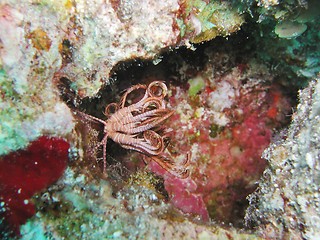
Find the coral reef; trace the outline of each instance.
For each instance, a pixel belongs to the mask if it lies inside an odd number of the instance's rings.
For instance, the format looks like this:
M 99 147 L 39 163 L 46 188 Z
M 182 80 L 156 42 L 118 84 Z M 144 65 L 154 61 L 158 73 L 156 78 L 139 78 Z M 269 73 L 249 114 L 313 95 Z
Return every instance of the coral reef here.
M 172 27 L 176 11 L 180 8 L 176 1 L 156 4 L 152 1 L 146 1 L 140 4 L 133 2 L 113 1 L 109 3 L 104 3 L 97 1 L 88 3 L 84 1 L 33 1 L 35 2 L 23 1 L 18 5 L 13 1 L 2 1 L 0 7 L 1 16 L 0 20 L 1 56 L 1 108 L 5 111 L 1 111 L 1 131 L 0 142 L 7 147 L 1 149 L 0 155 L 6 154 L 17 149 L 26 147 L 29 142 L 41 136 L 43 132 L 61 136 L 69 134 L 74 127 L 69 109 L 60 101 L 56 87 L 62 77 L 67 78 L 73 82 L 72 89 L 77 92 L 79 97 L 92 96 L 97 93 L 101 86 L 108 82 L 108 76 L 112 68 L 119 62 L 127 59 L 140 57 L 147 58 L 153 57 L 163 48 L 176 44 L 180 32 Z M 150 27 L 152 22 L 156 27 L 156 31 Z M 34 124 L 36 122 L 43 124 Z
M 181 13 L 177 20 L 178 25 L 181 30 L 181 36 L 185 38 L 186 36 L 192 43 L 199 43 L 204 41 L 208 41 L 218 36 L 227 36 L 239 30 L 241 26 L 244 22 L 244 17 L 226 1 L 225 2 L 217 1 L 187 0 L 189 1 L 182 1 L 181 8 Z
M 30 239 L 191 239 L 213 239 L 301 238 L 310 239 L 319 237 L 318 214 L 318 178 L 319 79 L 309 82 L 320 72 L 319 39 L 319 0 L 254 0 L 232 1 L 201 0 L 135 1 L 34 0 L 28 1 L 2 0 L 0 6 L 0 237 Z M 165 83 L 169 90 L 164 102 L 156 100 L 146 110 L 165 104 L 169 113 L 167 121 L 149 128 L 163 136 L 163 149 L 172 156 L 176 164 L 189 160 L 189 166 L 181 165 L 181 170 L 190 172 L 189 177 L 182 179 L 145 156 L 130 151 L 109 140 L 106 154 L 98 148 L 105 132 L 100 125 L 81 119 L 76 112 L 83 112 L 95 118 L 106 120 L 105 109 L 109 103 L 119 103 L 123 90 L 138 84 L 148 84 L 154 81 Z M 311 85 L 300 93 L 300 101 L 289 130 L 281 130 L 288 122 L 297 89 L 306 86 Z M 248 205 L 247 197 L 259 184 L 259 188 L 249 199 L 249 207 L 245 218 L 247 226 L 243 225 L 245 209 Z M 146 135 L 144 141 L 155 143 L 157 135 Z M 108 177 L 102 173 L 103 159 L 107 164 Z M 128 99 L 128 106 L 138 97 L 135 93 Z M 263 179 L 258 181 L 267 166 Z M 137 112 L 130 112 L 134 119 Z
M 160 169 L 156 164 L 151 164 L 151 169 L 164 176 L 164 184 L 173 205 L 186 213 L 199 215 L 202 220 L 208 221 L 209 217 L 216 220 L 235 223 L 244 212 L 243 208 L 246 204 L 246 196 L 255 189 L 255 184 L 267 164 L 261 157 L 262 152 L 270 143 L 274 130 L 287 122 L 286 116 L 290 111 L 290 100 L 272 80 L 272 77 L 263 66 L 253 61 L 246 64 L 242 63 L 224 72 L 214 73 L 213 70 L 216 65 L 207 64 L 200 74 L 188 81 L 189 85 L 185 88 L 178 86 L 172 88 L 172 94 L 169 99 L 170 105 L 176 112 L 167 124 L 172 130 L 171 135 L 171 141 L 168 147 L 178 159 L 183 158 L 190 153 L 191 159 L 189 167 L 190 177 L 186 179 L 176 178 Z M 208 49 L 206 51 L 209 56 L 208 62 L 215 62 L 215 54 Z
M 71 132 L 74 127 L 73 118 L 69 109 L 59 98 L 53 84 L 52 79 L 54 73 L 59 67 L 61 60 L 58 51 L 59 40 L 51 29 L 55 29 L 53 18 L 57 21 L 52 13 L 43 18 L 41 9 L 33 9 L 32 13 L 22 12 L 31 8 L 21 6 L 21 10 L 8 4 L 0 3 L 0 26 L 1 52 L 0 59 L 0 104 L 1 108 L 0 117 L 0 145 L 0 155 L 8 154 L 9 152 L 26 147 L 30 141 L 32 141 L 44 134 L 64 137 Z M 31 20 L 40 18 L 42 22 Z M 27 24 L 33 22 L 32 27 Z
M 247 224 L 255 226 L 258 234 L 265 238 L 280 239 L 317 239 L 320 235 L 320 228 L 319 221 L 320 217 L 319 206 L 319 181 L 318 183 L 320 168 L 319 164 L 320 150 L 319 151 L 320 125 L 319 117 L 320 109 L 320 86 L 319 78 L 311 82 L 308 87 L 299 93 L 300 102 L 294 115 L 292 123 L 286 134 L 288 138 L 274 143 L 264 152 L 264 157 L 269 161 L 269 167 L 265 172 L 257 191 L 249 197 L 250 205 L 246 216 Z
M 119 62 L 135 58 L 151 59 L 156 57 L 162 49 L 181 44 L 187 44 L 189 40 L 187 36 L 182 39 L 181 29 L 177 25 L 177 15 L 184 10 L 178 1 L 167 1 L 163 3 L 157 3 L 153 1 L 146 1 L 137 3 L 133 1 L 113 1 L 107 2 L 93 1 L 89 3 L 84 1 L 21 1 L 18 6 L 15 1 L 7 0 L 0 3 L 0 9 L 1 69 L 0 82 L 1 91 L 0 136 L 1 150 L 0 154 L 5 159 L 11 159 L 17 150 L 27 148 L 28 144 L 43 135 L 64 137 L 72 140 L 76 146 L 79 136 L 74 131 L 75 125 L 72 113 L 68 107 L 69 102 L 64 103 L 59 95 L 67 94 L 71 92 L 76 95 L 71 105 L 78 106 L 82 98 L 95 96 L 102 86 L 109 83 L 109 76 L 112 69 Z M 213 35 L 226 35 L 239 29 L 244 19 L 229 11 L 227 4 L 209 4 L 206 8 L 203 1 L 202 6 L 198 6 L 201 11 L 203 6 L 207 16 L 196 13 L 197 17 L 203 22 L 205 36 L 207 28 L 211 23 L 210 31 L 219 31 Z M 228 25 L 228 29 L 221 25 L 220 18 L 226 14 L 234 14 L 236 23 Z M 32 205 L 25 217 L 11 223 L 16 228 L 35 212 Z M 23 200 L 31 198 L 34 193 L 48 186 L 52 180 L 38 188 L 30 190 Z M 61 89 L 61 81 L 70 82 L 69 89 Z M 18 172 L 23 163 L 17 163 L 17 167 L 9 172 Z M 15 207 L 20 207 L 24 204 L 19 200 Z M 190 12 L 192 4 L 199 4 L 189 2 L 188 7 Z M 4 187 L 7 176 L 3 175 Z M 212 24 L 216 24 L 219 28 L 212 28 Z M 210 36 L 202 39 L 208 40 L 214 37 Z M 84 156 L 79 149 L 80 159 Z M 1 160 L 1 164 L 6 164 L 6 160 Z M 12 188 L 12 194 L 16 193 L 16 189 Z M 57 176 L 62 173 L 56 169 Z M 42 141 L 42 137 L 33 144 Z M 26 160 L 33 164 L 32 159 Z M 188 22 L 188 17 L 182 21 Z M 13 212 L 14 207 L 10 206 Z
M 251 9 L 256 2 L 259 7 L 249 13 L 254 17 L 251 19 L 260 23 L 258 29 L 250 29 L 253 31 L 258 30 L 253 36 L 256 38 L 258 49 L 257 54 L 263 61 L 270 64 L 275 72 L 290 79 L 287 83 L 293 84 L 301 88 L 306 86 L 310 78 L 314 78 L 320 70 L 319 39 L 319 23 L 320 15 L 318 10 L 320 6 L 319 1 L 315 0 L 301 1 L 273 1 L 247 1 L 249 7 L 245 11 Z
M 146 59 L 155 57 L 161 49 L 177 44 L 179 39 L 179 29 L 174 28 L 174 23 L 175 15 L 179 8 L 178 1 L 173 0 L 164 2 L 147 1 L 112 1 L 108 2 L 94 1 L 89 2 L 83 1 L 76 1 L 69 11 L 70 15 L 75 17 L 69 19 L 65 29 L 66 33 L 63 39 L 68 42 L 69 54 L 70 61 L 65 61 L 57 75 L 57 82 L 62 76 L 68 78 L 74 83 L 73 87 L 77 92 L 80 97 L 93 96 L 98 92 L 102 85 L 108 83 L 109 79 L 108 76 L 113 67 L 119 62 L 135 58 L 142 58 Z
M 68 135 L 74 127 L 70 111 L 59 99 L 56 88 L 64 77 L 73 83 L 70 86 L 80 99 L 88 96 L 93 97 L 103 85 L 109 83 L 109 75 L 113 67 L 118 63 L 127 59 L 140 58 L 148 59 L 156 57 L 162 49 L 188 42 L 188 38 L 182 41 L 180 37 L 181 29 L 176 27 L 176 16 L 183 11 L 178 1 L 167 1 L 163 3 L 156 3 L 152 1 L 137 2 L 131 1 L 113 1 L 106 3 L 95 1 L 88 3 L 84 1 L 36 1 L 32 2 L 23 1 L 18 5 L 13 1 L 7 0 L 1 2 L 0 9 L 1 16 L 0 20 L 1 58 L 0 66 L 1 100 L 1 130 L 0 141 L 5 147 L 0 149 L 0 156 L 15 150 L 26 147 L 28 143 L 45 133 L 49 133 L 57 136 Z M 237 27 L 229 26 L 235 30 L 227 30 L 223 26 L 219 26 L 219 32 L 232 32 L 238 30 L 243 20 L 238 20 Z M 207 7 L 221 15 L 221 11 L 228 11 L 228 7 L 224 3 L 223 7 Z M 215 35 L 225 35 L 225 33 L 216 33 Z M 198 6 L 204 6 L 204 2 Z
M 90 183 L 82 176 L 76 177 L 71 169 L 67 169 L 64 176 L 58 183 L 59 189 L 50 189 L 46 192 L 42 194 L 47 197 L 39 196 L 39 201 L 46 199 L 45 204 L 48 204 L 45 210 L 41 211 L 30 221 L 22 227 L 21 232 L 23 236 L 22 239 L 39 239 L 43 238 L 56 239 L 70 239 L 70 235 L 74 239 L 101 239 L 99 238 L 132 239 L 206 239 L 216 238 L 223 239 L 258 239 L 254 234 L 239 233 L 233 228 L 226 229 L 221 227 L 197 224 L 184 218 L 181 214 L 163 201 L 162 195 L 157 192 L 155 188 L 158 181 L 150 173 L 138 172 L 132 176 L 125 187 L 113 198 L 111 187 L 108 182 L 101 180 L 96 184 Z M 55 206 L 59 206 L 60 211 L 56 212 Z

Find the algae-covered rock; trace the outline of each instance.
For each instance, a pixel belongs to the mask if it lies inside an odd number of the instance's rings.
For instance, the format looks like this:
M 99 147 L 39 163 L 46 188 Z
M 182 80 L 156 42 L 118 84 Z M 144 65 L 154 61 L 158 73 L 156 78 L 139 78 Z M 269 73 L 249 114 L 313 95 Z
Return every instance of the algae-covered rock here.
M 162 3 L 147 1 L 137 4 L 133 1 L 123 1 L 106 3 L 99 1 L 22 1 L 18 4 L 14 1 L 9 0 L 0 2 L 0 37 L 1 41 L 0 56 L 0 86 L 1 94 L 0 103 L 1 107 L 0 118 L 0 155 L 6 154 L 10 152 L 27 146 L 29 142 L 44 134 L 63 136 L 69 135 L 74 127 L 73 118 L 70 109 L 59 99 L 61 78 L 70 81 L 69 89 L 64 90 L 75 92 L 80 99 L 86 96 L 94 96 L 102 86 L 108 84 L 110 70 L 119 62 L 132 58 L 152 58 L 163 48 L 176 44 L 179 31 L 172 27 L 176 12 L 179 8 L 178 2 L 173 0 Z
M 197 224 L 185 218 L 179 212 L 175 210 L 161 197 L 155 188 L 157 181 L 154 176 L 144 172 L 138 172 L 137 175 L 132 177 L 127 186 L 120 191 L 114 198 L 110 184 L 102 180 L 97 184 L 88 183 L 88 179 L 80 177 L 76 177 L 72 171 L 68 169 L 64 177 L 60 180 L 59 185 L 65 188 L 47 193 L 52 202 L 51 205 L 31 219 L 21 228 L 22 239 L 116 239 L 221 239 L 257 239 L 257 235 L 239 232 L 233 228 L 225 228 L 216 226 L 212 224 Z M 60 211 L 55 213 L 55 206 L 59 206 Z M 43 201 L 43 198 L 36 201 Z
M 226 2 L 216 1 L 189 0 L 184 2 L 183 9 L 184 11 L 182 15 L 184 25 L 181 21 L 177 21 L 180 28 L 185 30 L 181 33 L 183 37 L 187 36 L 192 43 L 198 43 L 211 40 L 218 36 L 227 36 L 239 30 L 241 26 L 244 22 L 244 17 L 231 5 Z

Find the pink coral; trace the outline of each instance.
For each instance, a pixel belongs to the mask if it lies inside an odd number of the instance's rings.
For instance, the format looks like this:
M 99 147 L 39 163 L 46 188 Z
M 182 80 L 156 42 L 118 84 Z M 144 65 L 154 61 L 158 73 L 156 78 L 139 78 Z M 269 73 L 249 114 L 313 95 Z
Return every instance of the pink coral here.
M 172 145 L 176 148 L 179 153 L 184 155 L 188 152 L 192 152 L 190 167 L 191 176 L 187 179 L 181 180 L 163 172 L 155 164 L 150 165 L 151 169 L 164 177 L 164 183 L 172 204 L 186 213 L 199 215 L 205 221 L 210 217 L 220 221 L 232 222 L 237 214 L 241 217 L 243 207 L 246 203 L 246 196 L 253 191 L 255 184 L 267 164 L 261 157 L 262 152 L 270 143 L 274 127 L 280 127 L 285 121 L 284 115 L 290 110 L 287 98 L 274 86 L 265 86 L 261 83 L 251 82 L 242 85 L 231 77 L 241 78 L 243 73 L 238 71 L 234 75 L 230 74 L 221 79 L 212 87 L 208 84 L 201 93 L 194 97 L 188 97 L 186 90 L 176 87 L 174 94 L 170 99 L 170 103 L 177 112 L 168 123 L 173 130 L 171 140 Z M 229 97 L 227 107 L 219 106 L 220 112 L 215 112 L 210 105 L 210 96 L 217 96 L 216 92 L 223 93 L 219 86 L 234 92 Z M 229 120 L 227 124 L 219 126 L 215 117 L 222 115 Z

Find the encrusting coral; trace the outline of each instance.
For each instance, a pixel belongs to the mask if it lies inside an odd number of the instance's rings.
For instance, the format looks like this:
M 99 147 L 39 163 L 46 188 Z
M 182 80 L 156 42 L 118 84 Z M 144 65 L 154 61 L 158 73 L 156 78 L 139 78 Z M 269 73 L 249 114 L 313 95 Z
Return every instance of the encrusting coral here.
M 5 238 L 13 231 L 15 234 L 19 234 L 20 225 L 24 224 L 27 220 L 35 214 L 36 210 L 34 205 L 31 199 L 33 195 L 51 185 L 61 177 L 67 165 L 68 157 L 69 143 L 62 139 L 43 136 L 30 144 L 27 149 L 15 152 L 0 158 L 0 216 L 1 230 L 0 237 Z
M 245 66 L 241 64 L 234 67 L 231 71 L 223 72 L 215 78 L 212 72 L 213 67 L 208 64 L 203 72 L 191 81 L 203 82 L 200 90 L 197 85 L 191 83 L 188 90 L 179 86 L 175 86 L 169 99 L 170 106 L 177 111 L 172 115 L 172 120 L 166 124 L 172 129 L 169 150 L 174 151 L 177 159 L 191 151 L 191 157 L 189 165 L 190 177 L 185 179 L 175 178 L 160 169 L 155 165 L 151 164 L 151 169 L 164 177 L 164 185 L 169 195 L 170 201 L 183 212 L 198 215 L 204 220 L 209 220 L 209 216 L 214 219 L 226 222 L 233 222 L 237 214 L 244 214 L 243 208 L 246 204 L 246 196 L 254 190 L 256 181 L 258 180 L 266 165 L 266 161 L 261 158 L 262 151 L 270 144 L 274 129 L 287 122 L 287 115 L 290 111 L 290 99 L 271 81 L 270 76 L 263 67 L 257 65 L 252 62 Z M 194 86 L 197 90 L 190 90 Z

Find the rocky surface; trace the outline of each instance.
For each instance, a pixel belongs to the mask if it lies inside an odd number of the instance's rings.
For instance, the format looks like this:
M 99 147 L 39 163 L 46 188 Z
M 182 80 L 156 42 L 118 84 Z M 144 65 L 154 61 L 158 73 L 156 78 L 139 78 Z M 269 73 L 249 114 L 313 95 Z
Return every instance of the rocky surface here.
M 0 3 L 0 159 L 2 168 L 0 172 L 0 237 L 32 239 L 95 239 L 99 238 L 140 239 L 151 238 L 158 239 L 179 238 L 218 239 L 294 238 L 313 239 L 319 237 L 318 181 L 319 143 L 319 80 L 315 77 L 319 71 L 319 17 L 317 0 L 302 1 L 290 0 L 204 1 L 200 0 L 140 1 L 114 0 L 107 1 L 93 0 L 25 1 L 5 0 Z M 153 162 L 146 168 L 143 162 L 145 158 L 108 143 L 109 177 L 101 175 L 100 150 L 95 148 L 101 139 L 101 128 L 75 117 L 75 111 L 83 111 L 104 119 L 103 111 L 107 103 L 118 102 L 121 91 L 135 84 L 147 83 L 153 80 L 163 80 L 169 87 L 168 107 L 176 111 L 170 123 L 172 141 L 167 147 L 178 160 L 190 155 L 190 177 L 184 182 L 180 179 L 175 179 Z M 294 112 L 290 128 L 281 130 L 287 122 L 298 87 L 301 88 L 298 107 Z M 245 197 L 257 186 L 259 180 L 259 188 L 249 198 L 249 206 L 245 218 L 247 225 L 243 226 L 243 210 L 246 205 Z M 32 188 L 27 184 L 29 178 L 36 179 L 39 187 Z M 66 164 L 66 148 L 69 144 L 69 160 Z M 62 143 L 63 149 L 55 145 L 55 141 Z M 53 153 L 61 150 L 63 157 Z M 38 151 L 31 150 L 35 143 Z M 262 179 L 258 180 L 267 165 Z M 27 213 L 22 210 L 28 204 Z M 269 148 L 261 155 L 270 142 Z
M 319 149 L 320 127 L 320 87 L 319 78 L 309 83 L 308 87 L 300 92 L 299 96 L 300 102 L 295 113 L 293 115 L 292 123 L 286 134 L 287 139 L 273 143 L 264 153 L 264 157 L 268 160 L 270 166 L 265 172 L 257 191 L 249 197 L 250 206 L 247 212 L 246 219 L 248 224 L 252 224 L 257 228 L 257 232 L 262 236 L 268 238 L 313 239 L 319 238 L 320 234 L 320 228 L 319 221 L 320 217 L 319 200 L 320 153 Z

